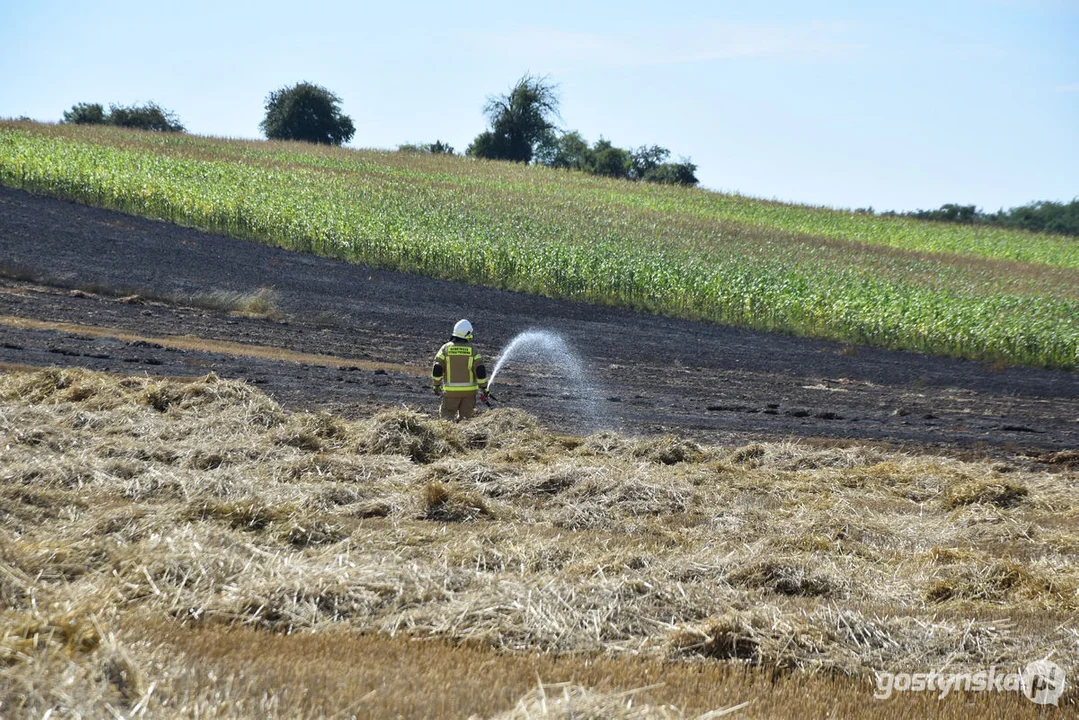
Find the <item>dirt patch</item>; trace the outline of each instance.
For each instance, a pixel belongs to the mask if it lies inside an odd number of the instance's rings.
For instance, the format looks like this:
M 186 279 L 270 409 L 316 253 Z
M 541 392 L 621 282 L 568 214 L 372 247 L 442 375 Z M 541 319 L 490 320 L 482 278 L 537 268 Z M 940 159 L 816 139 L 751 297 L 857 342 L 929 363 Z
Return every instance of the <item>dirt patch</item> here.
M 0 325 L 15 329 L 53 331 L 69 335 L 95 339 L 114 339 L 136 347 L 157 349 L 155 347 L 223 355 L 255 358 L 308 365 L 322 365 L 355 370 L 373 370 L 392 371 L 409 375 L 420 375 L 419 369 L 393 364 L 372 362 L 328 355 L 295 352 L 285 348 L 239 343 L 201 338 L 190 335 L 179 336 L 145 337 L 115 328 L 81 324 L 43 321 L 11 316 L 0 316 Z M 84 293 L 75 297 L 92 297 Z M 128 298 L 121 298 L 118 302 L 126 302 Z

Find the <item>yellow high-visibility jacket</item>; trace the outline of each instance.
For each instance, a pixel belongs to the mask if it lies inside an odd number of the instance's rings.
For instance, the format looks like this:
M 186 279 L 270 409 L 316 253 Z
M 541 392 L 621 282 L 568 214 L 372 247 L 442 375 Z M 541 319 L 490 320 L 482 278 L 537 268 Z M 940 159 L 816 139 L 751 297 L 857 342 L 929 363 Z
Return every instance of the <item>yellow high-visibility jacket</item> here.
M 435 389 L 440 387 L 446 392 L 475 392 L 480 389 L 485 389 L 488 381 L 486 370 L 481 358 L 468 341 L 454 340 L 444 344 L 436 354 L 431 376 Z

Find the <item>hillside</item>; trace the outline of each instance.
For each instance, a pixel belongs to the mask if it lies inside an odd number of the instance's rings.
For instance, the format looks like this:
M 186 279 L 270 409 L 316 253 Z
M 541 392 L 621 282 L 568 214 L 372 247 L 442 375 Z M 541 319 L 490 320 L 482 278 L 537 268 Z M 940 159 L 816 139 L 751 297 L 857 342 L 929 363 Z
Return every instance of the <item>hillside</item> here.
M 0 244 L 9 252 L 0 266 L 0 366 L 65 364 L 120 373 L 189 376 L 213 371 L 224 377 L 247 379 L 291 409 L 326 410 L 352 415 L 396 405 L 429 410 L 436 402 L 428 387 L 426 363 L 456 319 L 468 316 L 478 328 L 477 344 L 486 357 L 499 356 L 519 332 L 540 327 L 559 334 L 579 355 L 588 383 L 566 377 L 560 362 L 536 357 L 513 360 L 495 382 L 498 404 L 528 409 L 547 425 L 578 434 L 615 427 L 637 435 L 675 432 L 711 442 L 737 443 L 794 436 L 844 441 L 852 439 L 998 456 L 1038 455 L 1076 447 L 1079 415 L 1079 374 L 1065 371 L 1003 366 L 746 330 L 449 282 L 322 258 L 0 187 Z
M 926 223 L 779 204 L 697 190 L 634 184 L 544 169 L 411 154 L 366 152 L 295 145 L 147 134 L 110 129 L 0 122 L 0 183 L 294 249 L 428 276 L 725 324 L 890 348 L 1067 369 L 1076 367 L 1079 348 L 1079 244 L 1072 239 L 985 228 Z
M 1070 683 L 1058 710 L 1029 702 L 1014 671 L 1047 656 L 1074 678 L 1077 603 L 1079 375 L 1066 370 L 1007 366 L 750 330 L 483 287 L 350 263 L 0 186 L 0 565 L 0 717 L 294 717 L 631 718 L 745 717 L 1018 718 L 1073 713 L 1078 697 Z M 514 245 L 566 255 L 543 276 L 552 286 L 576 275 L 600 216 L 631 257 L 661 256 L 630 207 L 640 186 L 451 159 L 430 165 L 425 158 L 179 138 L 186 150 L 155 155 L 155 136 L 103 134 L 75 144 L 32 132 L 3 130 L 1 150 L 29 174 L 50 167 L 48 192 L 149 211 L 233 212 L 231 234 L 254 238 L 249 222 L 280 222 L 292 235 L 267 235 L 289 248 L 312 232 L 320 253 L 359 261 L 383 236 L 344 222 L 382 222 L 399 229 L 382 260 L 434 271 L 511 270 Z M 477 345 L 491 358 L 530 326 L 560 334 L 581 362 L 583 380 L 548 358 L 516 358 L 496 380 L 496 408 L 461 426 L 434 420 L 427 362 L 454 320 L 467 314 L 477 325 Z M 847 240 L 813 239 L 836 252 L 797 259 L 778 232 L 715 219 L 699 221 L 713 246 L 782 257 L 788 272 L 837 272 L 839 248 L 924 263 L 930 257 Z M 987 287 L 1027 287 L 1029 305 L 1074 269 L 977 257 L 970 252 L 936 256 L 928 267 L 978 268 Z M 1012 678 L 1002 692 L 897 692 L 878 700 L 884 673 L 987 672 Z M 502 223 L 483 254 L 466 242 L 455 250 L 434 226 L 450 197 L 460 212 L 447 222 Z M 611 195 L 571 224 L 574 186 Z M 700 194 L 660 189 L 674 223 Z M 264 172 L 266 184 L 229 188 L 213 178 Z M 700 268 L 712 260 L 686 251 L 672 268 Z M 544 217 L 577 239 L 544 238 Z M 475 210 L 498 196 L 514 211 Z M 161 204 L 166 184 L 183 205 Z M 204 176 L 176 176 L 177 162 Z M 79 172 L 82 186 L 58 181 Z

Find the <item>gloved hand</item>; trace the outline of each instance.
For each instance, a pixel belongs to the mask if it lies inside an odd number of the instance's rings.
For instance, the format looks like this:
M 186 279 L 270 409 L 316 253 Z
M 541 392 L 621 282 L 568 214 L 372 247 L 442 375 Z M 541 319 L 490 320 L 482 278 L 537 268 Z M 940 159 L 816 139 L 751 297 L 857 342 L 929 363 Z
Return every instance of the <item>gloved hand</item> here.
M 481 402 L 486 405 L 490 406 L 489 399 L 489 395 L 485 390 L 481 390 L 479 396 Z
M 433 389 L 435 395 L 441 397 L 442 393 L 442 389 L 438 386 L 434 386 Z

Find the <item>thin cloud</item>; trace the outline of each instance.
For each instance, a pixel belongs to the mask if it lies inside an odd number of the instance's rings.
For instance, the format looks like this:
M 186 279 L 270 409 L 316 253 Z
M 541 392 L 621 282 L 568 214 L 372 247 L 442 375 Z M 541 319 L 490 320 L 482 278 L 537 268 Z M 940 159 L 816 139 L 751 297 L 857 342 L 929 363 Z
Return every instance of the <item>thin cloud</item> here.
M 536 27 L 488 38 L 484 44 L 501 57 L 508 57 L 545 67 L 639 67 L 683 63 L 693 63 L 745 58 L 833 58 L 852 53 L 866 46 L 851 40 L 853 29 L 845 24 L 816 22 L 784 25 L 761 25 L 706 22 L 692 27 L 656 29 L 646 35 L 613 36 Z

